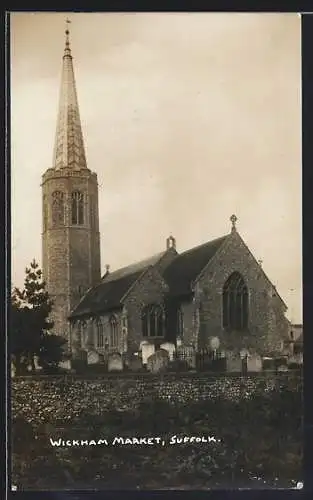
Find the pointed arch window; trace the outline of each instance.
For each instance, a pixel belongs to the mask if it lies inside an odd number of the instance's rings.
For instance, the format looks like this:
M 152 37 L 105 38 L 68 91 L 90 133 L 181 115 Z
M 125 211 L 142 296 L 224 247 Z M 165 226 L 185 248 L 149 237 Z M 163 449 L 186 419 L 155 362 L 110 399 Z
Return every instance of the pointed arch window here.
M 104 346 L 104 327 L 103 323 L 100 318 L 97 322 L 97 347 L 99 348 L 103 348 Z
M 180 306 L 177 311 L 177 336 L 181 338 L 183 337 L 184 325 L 184 321 L 182 308 Z
M 110 345 L 113 349 L 114 348 L 118 347 L 118 334 L 117 321 L 115 316 L 113 314 L 110 319 Z
M 84 343 L 86 327 L 87 326 L 85 321 L 79 321 L 77 325 L 77 344 L 79 348 L 83 348 L 84 347 Z
M 52 224 L 54 227 L 64 225 L 64 193 L 60 191 L 54 191 L 52 194 Z
M 45 194 L 43 197 L 43 231 L 46 231 L 47 227 L 48 218 L 48 214 L 47 199 Z
M 72 193 L 71 200 L 71 219 L 72 225 L 80 225 L 84 224 L 84 194 L 78 191 L 76 191 Z
M 95 206 L 94 197 L 92 196 L 91 195 L 89 199 L 90 213 L 90 224 L 91 228 L 95 228 L 96 224 L 95 223 Z
M 228 330 L 242 331 L 247 329 L 248 325 L 248 289 L 241 274 L 235 272 L 229 276 L 229 277 L 225 283 L 223 289 L 223 327 Z
M 164 311 L 162 305 L 150 305 L 145 307 L 142 311 L 142 335 L 145 337 L 164 337 Z

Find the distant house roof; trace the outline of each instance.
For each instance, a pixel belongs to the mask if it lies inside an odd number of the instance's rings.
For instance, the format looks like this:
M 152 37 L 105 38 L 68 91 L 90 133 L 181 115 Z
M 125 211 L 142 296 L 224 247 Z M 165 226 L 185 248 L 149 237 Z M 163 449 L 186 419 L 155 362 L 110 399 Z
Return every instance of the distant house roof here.
M 168 283 L 170 291 L 170 295 L 175 296 L 180 296 L 189 294 L 192 292 L 191 287 L 193 280 L 195 280 L 207 263 L 211 260 L 228 236 L 226 235 L 206 243 L 184 252 L 176 257 L 170 265 L 166 269 L 164 273 L 164 280 Z
M 301 333 L 297 339 L 295 341 L 296 344 L 300 344 L 303 343 L 303 332 L 301 332 Z
M 91 313 L 96 314 L 98 313 L 112 311 L 122 306 L 121 300 L 131 287 L 143 273 L 150 267 L 157 264 L 166 252 L 161 252 L 149 258 L 107 274 L 102 277 L 101 283 L 88 291 L 70 315 L 71 319 L 90 315 Z

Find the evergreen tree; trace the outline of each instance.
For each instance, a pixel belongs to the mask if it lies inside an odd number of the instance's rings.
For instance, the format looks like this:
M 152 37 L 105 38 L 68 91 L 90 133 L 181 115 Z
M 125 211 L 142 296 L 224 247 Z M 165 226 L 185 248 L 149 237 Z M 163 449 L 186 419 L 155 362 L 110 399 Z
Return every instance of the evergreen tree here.
M 42 360 L 42 365 L 46 367 L 50 362 L 54 367 L 62 358 L 63 351 L 62 347 L 66 342 L 63 338 L 49 334 L 49 330 L 54 326 L 49 317 L 52 309 L 52 302 L 46 289 L 42 274 L 38 264 L 34 259 L 26 270 L 24 285 L 22 290 L 15 288 L 12 293 L 11 307 L 12 319 L 11 323 L 12 331 L 12 357 L 18 375 L 22 369 L 24 359 L 32 366 L 32 371 L 35 371 L 35 356 Z

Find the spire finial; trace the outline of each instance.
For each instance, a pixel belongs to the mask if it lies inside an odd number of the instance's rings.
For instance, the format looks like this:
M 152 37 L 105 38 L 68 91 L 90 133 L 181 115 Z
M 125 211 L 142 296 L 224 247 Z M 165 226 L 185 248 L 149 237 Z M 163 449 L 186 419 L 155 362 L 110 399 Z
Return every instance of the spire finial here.
M 230 220 L 232 224 L 232 229 L 231 227 L 232 232 L 236 231 L 236 224 L 237 220 L 238 220 L 236 215 L 234 213 L 230 218 Z
M 69 29 L 69 25 L 71 22 L 67 17 L 65 22 L 66 24 L 65 36 L 66 34 L 65 46 L 65 50 L 64 55 L 66 55 L 70 56 L 71 55 L 70 50 L 69 33 L 70 35 Z
M 66 27 L 67 25 L 66 29 L 66 33 L 68 36 L 69 32 L 69 26 L 68 26 L 71 22 L 67 17 L 66 19 L 65 23 L 66 21 Z

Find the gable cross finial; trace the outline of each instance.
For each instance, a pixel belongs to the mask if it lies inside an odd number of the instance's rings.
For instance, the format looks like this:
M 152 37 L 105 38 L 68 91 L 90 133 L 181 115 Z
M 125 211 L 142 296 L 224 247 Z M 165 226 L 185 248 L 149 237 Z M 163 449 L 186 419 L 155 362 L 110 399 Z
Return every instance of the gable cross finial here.
M 236 224 L 237 220 L 238 220 L 236 215 L 234 213 L 230 218 L 231 224 L 232 222 L 232 226 L 231 230 L 233 231 L 236 231 Z

